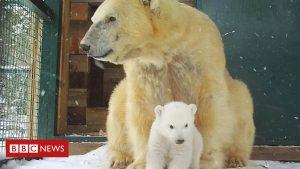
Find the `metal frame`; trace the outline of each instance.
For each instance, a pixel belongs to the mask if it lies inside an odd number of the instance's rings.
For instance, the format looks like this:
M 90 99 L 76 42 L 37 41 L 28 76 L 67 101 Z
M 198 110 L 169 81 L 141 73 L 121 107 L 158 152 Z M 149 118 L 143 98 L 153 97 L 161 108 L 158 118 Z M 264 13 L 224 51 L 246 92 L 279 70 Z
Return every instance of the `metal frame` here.
M 44 36 L 42 42 L 41 67 L 41 71 L 46 73 L 41 73 L 40 82 L 40 91 L 46 91 L 42 97 L 40 94 L 40 106 L 38 120 L 39 125 L 38 126 L 38 138 L 42 138 L 46 139 L 55 137 L 55 128 L 56 110 L 57 86 L 57 82 L 59 50 L 60 43 L 59 39 L 60 35 L 60 16 L 61 0 L 45 0 L 43 5 L 45 8 L 45 4 L 48 6 L 46 11 L 50 11 L 50 8 L 53 12 L 53 17 L 49 20 L 44 20 L 43 27 L 43 32 Z M 51 91 L 45 89 L 51 89 Z

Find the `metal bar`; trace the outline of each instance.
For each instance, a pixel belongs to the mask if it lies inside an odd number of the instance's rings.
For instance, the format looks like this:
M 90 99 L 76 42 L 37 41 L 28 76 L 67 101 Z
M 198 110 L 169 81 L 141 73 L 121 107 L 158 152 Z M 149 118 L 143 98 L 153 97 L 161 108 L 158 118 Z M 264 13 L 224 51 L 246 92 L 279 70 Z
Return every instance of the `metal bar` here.
M 28 0 L 28 3 L 33 4 L 33 9 L 35 9 L 37 13 L 41 15 L 43 17 L 45 18 L 43 19 L 53 19 L 54 17 L 54 12 L 52 10 L 44 1 L 40 0 Z

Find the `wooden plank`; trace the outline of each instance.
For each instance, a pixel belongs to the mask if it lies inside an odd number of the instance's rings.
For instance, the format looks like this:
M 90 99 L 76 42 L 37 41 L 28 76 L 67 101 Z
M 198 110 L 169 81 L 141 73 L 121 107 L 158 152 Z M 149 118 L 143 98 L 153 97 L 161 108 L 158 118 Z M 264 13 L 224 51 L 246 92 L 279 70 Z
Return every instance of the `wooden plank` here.
M 87 3 L 92 7 L 94 8 L 99 6 L 100 4 L 104 2 L 104 0 L 71 0 L 72 3 Z
M 90 58 L 90 71 L 88 75 L 88 98 L 87 103 L 88 101 L 88 107 L 100 107 L 106 106 L 102 103 L 104 103 L 103 98 L 103 69 L 100 68 L 96 66 L 94 60 Z
M 86 118 L 87 124 L 88 126 L 93 125 L 97 125 L 99 127 L 98 131 L 100 131 L 101 130 L 105 132 L 106 130 L 106 121 L 108 112 L 107 108 L 87 108 L 86 113 Z
M 68 127 L 69 129 L 69 125 L 85 125 L 86 123 L 86 108 L 84 107 L 68 107 L 68 114 L 67 121 Z
M 110 98 L 110 96 L 115 87 L 125 76 L 125 75 L 124 71 L 122 67 L 114 67 L 112 68 L 105 68 L 104 71 L 103 86 L 104 94 L 103 92 L 104 97 L 104 101 L 106 107 L 107 106 Z
M 65 133 L 70 134 L 75 134 L 73 133 L 80 134 L 96 133 L 99 133 L 99 126 L 97 125 L 88 125 L 90 126 L 86 125 L 68 125 L 67 132 Z
M 195 6 L 195 2 L 192 0 L 179 0 L 179 2 L 184 3 L 190 6 L 194 7 Z
M 71 3 L 71 14 L 70 14 L 72 22 L 73 21 L 85 21 L 89 20 L 90 17 L 89 12 L 90 14 L 89 10 L 89 6 L 88 3 Z
M 300 146 L 254 146 L 252 154 L 251 159 L 256 160 L 265 160 L 284 161 L 300 161 Z
M 85 55 L 71 55 L 69 61 L 70 66 L 70 70 L 68 71 L 73 72 L 89 72 L 89 61 L 87 56 Z
M 70 2 L 69 0 L 66 0 L 62 1 L 62 13 L 61 34 L 61 43 L 60 54 L 59 67 L 58 88 L 57 105 L 58 109 L 57 122 L 57 134 L 63 134 L 66 132 L 67 124 L 67 118 L 68 96 L 68 87 L 69 81 L 68 83 L 69 63 L 69 50 L 70 46 L 69 35 L 69 29 L 70 19 L 69 15 L 70 11 Z
M 122 67 L 117 67 L 115 68 L 105 68 L 104 71 L 104 79 L 122 79 L 126 76 L 125 75 L 124 71 Z
M 73 54 L 85 54 L 85 52 L 81 49 L 79 47 L 80 42 L 89 28 L 91 24 L 91 22 L 72 22 L 70 29 L 70 53 Z
M 87 153 L 100 147 L 104 145 L 103 143 L 69 143 L 69 155 L 82 155 Z
M 73 72 L 75 73 L 70 73 L 69 76 L 69 88 L 75 88 L 86 89 L 88 85 L 88 73 L 82 72 Z
M 87 107 L 87 90 L 85 89 L 69 89 L 68 106 L 71 107 Z

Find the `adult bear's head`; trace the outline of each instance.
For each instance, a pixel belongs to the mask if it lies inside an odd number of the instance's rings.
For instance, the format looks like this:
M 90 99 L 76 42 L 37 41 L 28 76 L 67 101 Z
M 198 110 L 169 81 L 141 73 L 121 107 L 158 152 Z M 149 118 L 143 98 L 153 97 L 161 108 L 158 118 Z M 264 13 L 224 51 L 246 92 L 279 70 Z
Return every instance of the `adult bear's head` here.
M 93 23 L 80 44 L 80 47 L 97 60 L 106 61 L 122 64 L 127 60 L 141 56 L 144 52 L 144 49 L 163 48 L 158 42 L 162 43 L 160 39 L 167 39 L 161 37 L 166 35 L 170 31 L 166 29 L 169 26 L 176 27 L 176 25 L 170 23 L 171 18 L 176 18 L 176 13 L 171 15 L 170 9 L 172 8 L 172 4 L 165 4 L 172 2 L 178 3 L 174 0 L 106 0 L 96 11 L 91 19 Z M 162 8 L 165 8 L 163 12 Z

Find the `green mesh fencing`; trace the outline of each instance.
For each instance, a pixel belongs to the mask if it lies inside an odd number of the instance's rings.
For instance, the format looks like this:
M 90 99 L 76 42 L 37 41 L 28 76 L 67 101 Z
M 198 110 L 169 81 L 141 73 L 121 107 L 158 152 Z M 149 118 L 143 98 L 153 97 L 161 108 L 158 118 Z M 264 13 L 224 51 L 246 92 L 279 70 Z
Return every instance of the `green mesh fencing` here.
M 40 75 L 41 47 L 43 19 L 28 6 L 26 0 L 13 1 L 11 0 L 1 0 L 0 3 L 0 134 L 1 138 L 0 143 L 0 153 L 5 146 L 5 139 L 9 138 L 14 139 L 19 138 L 32 139 L 37 138 L 38 117 L 39 101 L 39 96 L 43 95 L 43 91 L 40 91 Z

